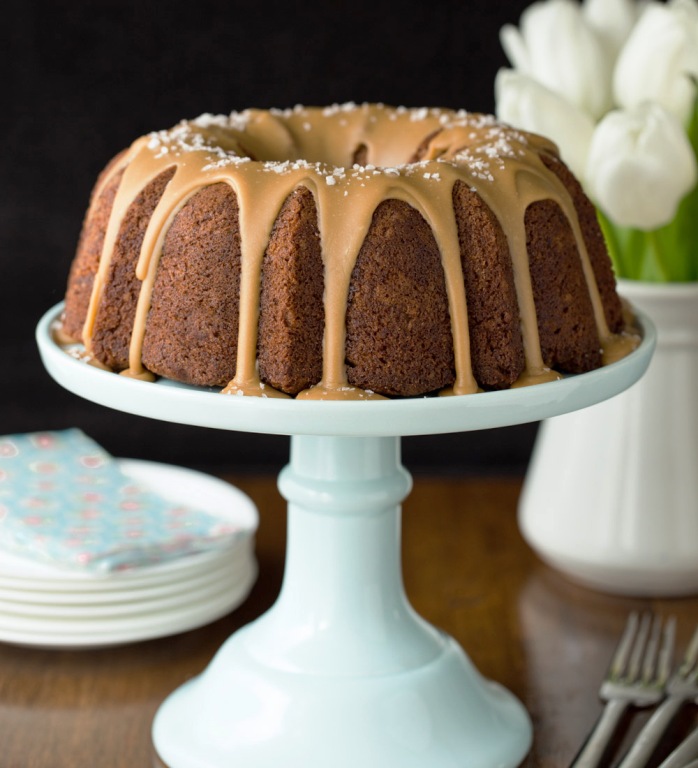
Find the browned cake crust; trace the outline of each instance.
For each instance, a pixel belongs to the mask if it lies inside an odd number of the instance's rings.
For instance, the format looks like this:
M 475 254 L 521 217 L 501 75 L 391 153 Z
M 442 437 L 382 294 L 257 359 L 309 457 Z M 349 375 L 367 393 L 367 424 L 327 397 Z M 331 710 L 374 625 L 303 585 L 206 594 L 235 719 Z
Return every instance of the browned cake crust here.
M 288 394 L 294 395 L 320 381 L 322 374 L 322 347 L 324 328 L 323 295 L 324 289 L 322 256 L 315 203 L 309 190 L 300 188 L 287 198 L 276 221 L 264 259 L 262 269 L 258 350 L 258 361 L 260 376 L 263 381 Z
M 462 264 L 467 300 L 469 326 L 474 376 L 482 389 L 502 389 L 511 386 L 524 370 L 525 360 L 514 277 L 506 237 L 494 216 L 478 195 L 461 182 L 454 185 L 453 198 L 458 230 Z
M 351 279 L 346 319 L 346 353 L 347 377 L 350 384 L 389 396 L 407 396 L 432 392 L 452 384 L 455 378 L 452 339 L 445 284 L 439 249 L 429 226 L 415 209 L 400 200 L 386 200 L 376 209 L 369 231 L 361 249 Z
M 579 373 L 591 370 L 601 365 L 601 347 L 594 319 L 593 309 L 571 227 L 558 205 L 548 199 L 531 204 L 526 213 L 525 219 L 530 271 L 538 321 L 538 329 L 543 360 L 548 367 L 572 373 Z
M 136 275 L 136 267 L 142 242 L 151 216 L 168 182 L 174 174 L 174 168 L 162 173 L 143 189 L 127 212 L 120 227 L 107 279 L 97 313 L 92 341 L 94 355 L 101 362 L 117 371 L 126 369 L 129 364 L 129 345 L 141 284 Z
M 106 229 L 116 193 L 123 175 L 122 170 L 109 181 L 99 195 L 94 195 L 84 220 L 75 256 L 70 271 L 66 296 L 66 307 L 63 319 L 63 330 L 66 335 L 81 341 L 85 319 L 90 301 L 93 286 L 103 248 Z M 100 186 L 103 178 L 117 158 L 100 173 L 95 190 Z
M 544 164 L 557 175 L 568 191 L 574 204 L 604 309 L 606 320 L 611 331 L 617 333 L 623 329 L 623 314 L 621 301 L 616 291 L 616 282 L 603 235 L 597 217 L 596 209 L 584 192 L 582 186 L 562 160 L 548 153 L 542 153 L 541 158 Z
M 154 286 L 143 345 L 142 359 L 146 368 L 157 374 L 195 385 L 224 385 L 235 375 L 240 281 L 240 242 L 238 224 L 238 208 L 235 195 L 227 184 L 215 184 L 201 190 L 189 200 L 175 218 L 166 236 Z

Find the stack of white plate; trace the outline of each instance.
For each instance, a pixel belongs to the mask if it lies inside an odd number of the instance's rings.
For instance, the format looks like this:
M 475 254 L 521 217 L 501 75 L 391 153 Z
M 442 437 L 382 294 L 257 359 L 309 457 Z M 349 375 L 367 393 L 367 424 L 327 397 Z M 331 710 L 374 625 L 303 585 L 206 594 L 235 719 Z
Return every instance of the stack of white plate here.
M 257 508 L 245 494 L 224 481 L 198 472 L 150 462 L 120 460 L 121 469 L 132 478 L 173 501 L 198 508 L 219 516 L 239 529 L 240 535 L 219 548 L 175 558 L 159 564 L 121 572 L 105 573 L 64 568 L 19 557 L 0 551 L 0 641 L 43 647 L 73 648 L 106 646 L 170 635 L 206 624 L 228 613 L 245 599 L 255 581 L 257 569 L 254 553 L 254 536 L 258 522 Z

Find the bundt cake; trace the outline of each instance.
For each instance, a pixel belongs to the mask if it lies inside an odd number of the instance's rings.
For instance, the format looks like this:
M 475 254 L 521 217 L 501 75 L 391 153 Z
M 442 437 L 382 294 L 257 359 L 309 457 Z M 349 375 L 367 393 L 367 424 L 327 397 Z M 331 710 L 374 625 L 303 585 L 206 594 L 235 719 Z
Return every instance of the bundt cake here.
M 549 380 L 560 374 L 586 372 L 631 349 L 609 259 L 592 205 L 549 141 L 500 124 L 491 116 L 457 111 L 345 104 L 322 108 L 250 110 L 225 116 L 207 115 L 143 137 L 111 161 L 96 184 L 69 277 L 61 334 L 84 343 L 86 355 L 115 371 L 138 378 L 160 376 L 195 385 L 222 387 L 226 393 L 327 398 L 418 396 L 434 393 L 463 394 Z

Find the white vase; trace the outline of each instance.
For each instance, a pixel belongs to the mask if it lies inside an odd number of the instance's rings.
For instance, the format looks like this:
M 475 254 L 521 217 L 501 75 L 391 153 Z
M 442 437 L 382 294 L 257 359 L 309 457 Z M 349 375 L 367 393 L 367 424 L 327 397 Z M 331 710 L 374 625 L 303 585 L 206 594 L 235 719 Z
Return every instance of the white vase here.
M 698 593 L 698 283 L 654 284 L 620 280 L 619 292 L 654 321 L 658 334 L 657 348 L 647 374 L 627 391 L 599 405 L 545 421 L 541 425 L 519 504 L 519 525 L 525 539 L 544 561 L 579 583 L 611 593 L 638 596 L 676 596 Z

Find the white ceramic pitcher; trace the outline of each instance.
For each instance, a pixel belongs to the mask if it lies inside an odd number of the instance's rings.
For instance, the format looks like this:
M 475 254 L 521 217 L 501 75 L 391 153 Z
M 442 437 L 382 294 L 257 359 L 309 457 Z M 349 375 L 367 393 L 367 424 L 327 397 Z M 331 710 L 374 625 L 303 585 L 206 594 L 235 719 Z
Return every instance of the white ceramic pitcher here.
M 655 284 L 621 280 L 618 291 L 654 321 L 658 332 L 657 348 L 647 374 L 627 391 L 598 405 L 542 422 L 519 504 L 519 524 L 524 537 L 543 560 L 580 583 L 611 593 L 641 596 L 665 596 L 698 593 L 698 283 Z

